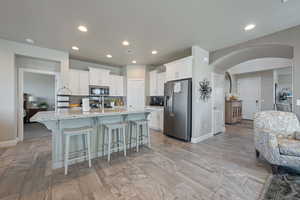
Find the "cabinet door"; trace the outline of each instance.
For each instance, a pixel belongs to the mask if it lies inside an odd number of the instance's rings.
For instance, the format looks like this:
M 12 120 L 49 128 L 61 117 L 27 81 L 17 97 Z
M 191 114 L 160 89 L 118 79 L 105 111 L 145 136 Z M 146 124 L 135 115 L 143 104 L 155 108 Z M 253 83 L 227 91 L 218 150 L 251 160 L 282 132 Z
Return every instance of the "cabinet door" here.
M 164 72 L 162 73 L 158 73 L 157 80 L 157 96 L 164 96 L 164 86 L 166 73 Z
M 72 92 L 72 95 L 80 95 L 79 78 L 79 71 L 77 70 L 70 70 L 69 73 L 70 71 L 70 76 L 69 78 L 70 82 L 69 87 Z
M 99 70 L 98 73 L 99 78 L 98 82 L 99 86 L 109 86 L 110 82 L 109 77 L 110 79 L 110 75 L 108 70 Z
M 191 78 L 192 76 L 192 57 L 189 57 L 185 58 L 180 61 L 177 66 L 177 70 L 179 75 L 179 79 Z
M 162 110 L 163 111 L 159 111 L 159 130 L 163 131 L 164 119 L 164 111 Z
M 117 85 L 116 90 L 117 96 L 124 96 L 124 87 L 123 80 L 124 82 L 123 76 L 117 76 L 117 80 L 116 81 Z
M 85 71 L 80 71 L 79 74 L 79 79 L 80 87 L 79 85 L 80 94 L 83 95 L 89 95 L 89 72 Z
M 183 79 L 192 77 L 192 56 L 191 56 L 173 62 L 171 63 L 165 64 L 166 68 L 166 79 L 167 81 Z
M 167 64 L 165 65 L 166 67 L 166 80 L 168 81 L 175 80 L 175 68 L 173 64 Z
M 150 96 L 157 96 L 157 72 L 155 71 L 151 71 L 149 74 L 150 84 L 149 83 L 150 87 Z
M 90 85 L 94 85 L 94 86 L 98 85 L 99 75 L 98 70 L 94 68 L 89 68 L 89 83 Z
M 157 121 L 158 123 L 157 118 L 157 112 L 156 111 L 152 111 L 151 114 L 149 127 L 152 129 L 158 130 L 157 129 Z

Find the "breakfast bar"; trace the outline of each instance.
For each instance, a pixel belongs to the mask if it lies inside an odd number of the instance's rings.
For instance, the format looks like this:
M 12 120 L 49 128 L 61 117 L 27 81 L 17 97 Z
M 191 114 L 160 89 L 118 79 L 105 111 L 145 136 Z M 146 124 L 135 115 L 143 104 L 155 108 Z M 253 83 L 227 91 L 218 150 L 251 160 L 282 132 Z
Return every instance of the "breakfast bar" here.
M 128 123 L 129 121 L 142 120 L 147 120 L 149 115 L 151 111 L 146 109 L 136 109 L 114 108 L 109 109 L 93 109 L 87 112 L 83 112 L 81 109 L 68 109 L 56 111 L 45 111 L 39 112 L 32 117 L 30 121 L 39 122 L 45 125 L 48 129 L 52 131 L 52 169 L 64 167 L 64 147 L 65 143 L 64 138 L 62 133 L 65 128 L 77 128 L 86 126 L 91 127 L 93 130 L 90 137 L 91 158 L 105 156 L 107 151 L 104 151 L 104 142 L 103 125 L 113 123 L 121 123 L 119 122 Z M 74 152 L 84 149 L 84 141 L 78 137 L 74 137 L 70 142 L 70 150 Z M 127 148 L 134 148 L 136 144 L 131 142 L 132 138 L 128 135 L 132 134 L 126 134 L 126 140 Z M 142 144 L 147 143 L 147 141 L 142 141 Z M 127 133 L 129 130 L 127 127 Z

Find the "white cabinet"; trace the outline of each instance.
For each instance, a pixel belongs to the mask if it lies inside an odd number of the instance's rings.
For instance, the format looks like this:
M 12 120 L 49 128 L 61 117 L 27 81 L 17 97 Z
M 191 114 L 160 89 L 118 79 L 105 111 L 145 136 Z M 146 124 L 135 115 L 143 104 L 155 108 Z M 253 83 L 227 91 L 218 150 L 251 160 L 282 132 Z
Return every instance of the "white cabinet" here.
M 156 96 L 157 90 L 157 73 L 156 71 L 152 71 L 149 73 L 150 85 L 149 83 L 150 87 L 150 96 Z
M 152 129 L 156 130 L 163 131 L 163 109 L 155 109 L 149 108 L 152 109 L 151 115 L 150 118 L 149 127 Z
M 111 72 L 108 70 L 103 69 L 89 68 L 89 76 L 90 78 L 89 83 L 90 85 L 99 86 L 109 86 L 110 82 L 109 80 L 110 76 L 109 73 Z
M 69 86 L 71 91 L 72 91 L 72 95 L 85 95 L 83 96 L 89 95 L 89 72 L 87 71 L 80 70 L 76 70 L 70 69 L 70 82 Z
M 124 79 L 123 76 L 115 75 L 110 75 L 109 82 L 111 83 L 109 84 L 110 90 L 110 96 L 124 96 L 124 82 L 123 84 Z
M 159 73 L 156 71 L 151 71 L 149 75 L 150 83 L 150 96 L 164 96 L 164 86 L 166 73 L 165 72 Z
M 157 96 L 164 96 L 164 85 L 166 81 L 166 73 L 164 72 L 160 73 L 158 73 L 157 76 Z
M 165 64 L 166 68 L 166 80 L 168 81 L 184 79 L 188 78 L 192 78 L 192 67 L 193 61 L 192 56 L 181 59 L 171 62 L 172 63 Z
M 128 108 L 139 109 L 144 109 L 145 107 L 145 81 L 143 80 L 128 79 L 127 82 L 127 106 Z

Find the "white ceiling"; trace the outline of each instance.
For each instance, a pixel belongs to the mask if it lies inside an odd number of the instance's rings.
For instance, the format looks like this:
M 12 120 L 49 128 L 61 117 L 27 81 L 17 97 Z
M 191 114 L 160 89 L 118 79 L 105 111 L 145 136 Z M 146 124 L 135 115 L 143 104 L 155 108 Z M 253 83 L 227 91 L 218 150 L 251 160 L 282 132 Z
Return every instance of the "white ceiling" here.
M 22 42 L 27 38 L 35 39 L 35 45 L 62 50 L 70 51 L 71 57 L 115 65 L 123 65 L 130 64 L 131 60 L 137 60 L 138 64 L 161 64 L 179 55 L 188 53 L 187 49 L 195 44 L 210 51 L 225 47 L 262 36 L 300 24 L 300 0 L 290 0 L 283 5 L 280 0 L 104 0 L 2 0 L 0 4 L 0 37 L 6 39 Z M 244 32 L 243 27 L 251 22 L 257 25 L 255 30 L 248 32 Z M 79 32 L 76 27 L 81 24 L 86 25 L 89 31 L 85 33 Z M 125 39 L 132 44 L 128 47 L 121 46 L 121 42 Z M 78 46 L 81 51 L 75 52 L 70 49 L 74 45 Z M 157 55 L 150 55 L 153 49 L 159 50 Z M 109 59 L 104 55 L 112 54 L 113 58 Z M 133 50 L 132 54 L 125 53 L 129 49 Z

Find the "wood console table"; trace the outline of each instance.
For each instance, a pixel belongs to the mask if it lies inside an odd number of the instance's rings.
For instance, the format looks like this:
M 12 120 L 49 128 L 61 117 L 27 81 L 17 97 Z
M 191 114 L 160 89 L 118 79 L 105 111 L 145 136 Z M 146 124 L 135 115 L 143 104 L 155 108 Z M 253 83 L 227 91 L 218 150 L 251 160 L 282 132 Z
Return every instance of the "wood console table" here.
M 226 99 L 225 106 L 225 123 L 228 124 L 232 124 L 236 123 L 241 122 L 242 118 L 242 101 L 240 100 L 235 100 L 227 101 Z

